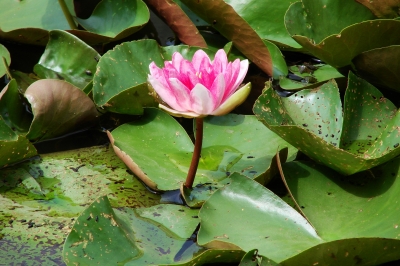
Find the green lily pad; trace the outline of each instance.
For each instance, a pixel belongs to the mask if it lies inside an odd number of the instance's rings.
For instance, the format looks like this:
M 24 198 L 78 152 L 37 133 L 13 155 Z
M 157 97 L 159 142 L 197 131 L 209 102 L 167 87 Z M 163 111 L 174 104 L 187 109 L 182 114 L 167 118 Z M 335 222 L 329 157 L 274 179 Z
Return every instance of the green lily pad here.
M 187 239 L 191 237 L 199 223 L 198 215 L 199 209 L 191 209 L 187 207 L 178 205 L 168 204 L 161 204 L 146 208 L 142 208 L 136 209 L 136 212 L 140 217 L 145 218 L 150 221 L 153 221 L 157 224 L 161 224 L 168 230 L 172 232 L 175 236 L 183 239 Z
M 192 241 L 181 240 L 171 237 L 157 226 L 143 220 L 138 217 L 134 210 L 127 208 L 112 209 L 107 197 L 103 196 L 94 201 L 92 205 L 83 212 L 76 222 L 64 245 L 63 257 L 67 264 L 78 263 L 87 264 L 100 263 L 106 260 L 109 264 L 123 263 L 125 265 L 158 265 L 162 264 L 173 265 L 177 265 L 188 262 L 205 249 L 198 246 Z
M 311 225 L 298 213 L 277 196 L 263 186 L 256 182 L 239 174 L 234 174 L 231 178 L 233 182 L 229 185 L 216 191 L 204 205 L 200 211 L 201 225 L 198 235 L 198 243 L 209 248 L 215 248 L 228 247 L 232 249 L 241 249 L 247 252 L 256 248 L 260 254 L 278 262 L 301 252 L 322 242 Z
M 249 59 L 254 63 L 262 70 L 270 76 L 273 76 L 273 66 L 270 52 L 258 34 L 249 24 L 246 20 L 242 18 L 230 4 L 222 0 L 212 1 L 201 0 L 203 1 L 180 0 L 194 12 L 220 32 L 224 37 L 233 42 L 233 45 Z M 221 14 L 225 14 L 222 17 Z
M 305 73 L 307 72 L 300 73 L 300 69 L 304 68 L 306 65 L 297 65 L 289 67 L 290 72 L 302 78 L 302 82 L 292 80 L 282 76 L 279 80 L 279 84 L 282 89 L 287 90 L 299 90 L 307 88 L 307 89 L 314 88 L 320 86 L 325 82 L 331 79 L 344 78 L 344 76 L 337 71 L 333 66 L 320 64 L 313 66 L 317 68 L 311 73 Z
M 368 81 L 376 85 L 383 86 L 390 89 L 400 92 L 400 86 L 399 88 L 400 80 L 400 63 L 400 45 L 395 45 L 386 47 L 374 49 L 364 52 L 355 57 L 352 61 L 357 72 L 360 76 L 364 78 Z
M 185 180 L 189 167 L 194 146 L 191 140 L 183 128 L 169 115 L 157 109 L 146 109 L 145 115 L 141 120 L 125 124 L 112 131 L 109 136 L 117 154 L 128 166 L 131 170 L 151 188 L 157 190 L 169 190 L 178 189 Z M 240 172 L 252 178 L 263 178 L 268 176 L 267 170 L 269 169 L 273 156 L 277 153 L 278 146 L 281 149 L 289 145 L 263 126 L 254 116 L 228 115 L 220 117 L 214 117 L 205 119 L 202 154 L 199 164 L 194 185 L 201 184 L 223 182 L 232 172 Z M 275 145 L 262 145 L 266 139 Z M 294 154 L 295 150 L 291 148 L 290 155 Z
M 315 89 L 300 91 L 287 98 L 281 98 L 269 88 L 260 96 L 254 107 L 254 112 L 266 126 L 314 160 L 330 167 L 343 174 L 348 175 L 372 168 L 389 160 L 400 154 L 398 141 L 399 113 L 392 103 L 388 100 L 372 85 L 350 73 L 348 89 L 346 91 L 343 117 L 338 89 L 333 81 L 327 83 Z
M 0 5 L 0 21 L 2 21 L 1 25 L 0 36 L 3 38 L 10 39 L 14 41 L 35 44 L 46 44 L 48 36 L 48 31 L 54 29 L 71 29 L 59 5 L 58 1 L 48 0 L 25 0 L 23 1 L 2 2 Z
M 120 39 L 130 35 L 142 28 L 148 21 L 150 17 L 149 11 L 145 3 L 141 0 L 126 1 L 118 0 L 102 0 L 96 7 L 91 16 L 87 19 L 76 18 L 80 25 L 88 31 L 96 34 L 114 39 Z
M 310 43 L 320 43 L 329 36 L 340 33 L 343 29 L 360 22 L 375 19 L 375 17 L 369 9 L 355 1 L 337 0 L 316 1 L 310 0 L 301 0 L 303 1 L 293 3 L 287 11 L 284 18 L 286 28 L 291 36 L 303 36 L 308 38 Z
M 25 93 L 26 89 L 33 83 L 39 79 L 38 77 L 31 73 L 29 74 L 23 72 L 17 71 L 13 70 L 15 71 L 10 72 L 12 73 L 12 78 L 16 80 L 18 85 L 18 89 L 20 93 Z
M 61 264 L 62 245 L 65 238 L 72 228 L 75 219 L 93 200 L 102 195 L 109 194 L 112 205 L 116 207 L 149 207 L 159 203 L 160 196 L 149 193 L 136 178 L 126 172 L 126 167 L 115 155 L 112 149 L 102 146 L 42 155 L 14 166 L 0 170 L 0 203 L 2 207 L 0 214 L 0 230 L 2 250 L 0 260 L 7 265 L 14 263 L 25 264 L 36 263 L 42 265 L 48 265 Z M 27 144 L 23 147 L 26 151 Z
M 34 70 L 39 77 L 43 79 L 58 79 L 66 81 L 81 89 L 82 89 L 91 81 L 96 70 L 96 66 L 100 56 L 96 51 L 78 38 L 67 32 L 59 30 L 54 30 L 49 32 L 49 40 L 45 51 L 40 59 L 39 63 L 35 65 Z
M 303 33 L 291 32 L 293 38 L 303 46 L 310 53 L 336 68 L 344 67 L 350 65 L 352 59 L 361 53 L 372 49 L 384 47 L 392 45 L 400 45 L 400 21 L 392 20 L 377 19 L 375 20 L 361 22 L 347 27 L 338 33 L 327 37 L 321 40 L 310 40 L 311 36 L 305 35 L 304 36 L 298 35 Z M 349 3 L 353 1 L 345 1 Z
M 11 63 L 11 59 L 10 54 L 7 49 L 7 48 L 0 44 L 0 60 L 1 58 L 0 67 L 0 78 L 5 75 L 8 67 Z M 3 58 L 3 56 L 6 61 L 6 65 L 4 65 Z
M 7 85 L 0 94 L 0 115 L 2 116 L 3 120 L 12 130 L 24 135 L 28 132 L 33 118 L 31 113 L 26 110 L 26 104 L 23 100 L 23 95 L 19 92 L 17 83 L 15 79 L 12 79 Z
M 59 80 L 44 79 L 35 82 L 26 90 L 25 95 L 31 106 L 34 117 L 27 136 L 31 140 L 42 140 L 62 135 L 72 131 L 88 127 L 95 122 L 99 115 L 92 100 L 82 91 L 78 88 L 67 82 Z
M 0 115 L 0 167 L 8 166 L 12 164 L 26 159 L 35 156 L 37 152 L 34 146 L 24 136 L 20 136 L 13 131 L 6 123 Z
M 297 202 L 302 206 L 302 210 L 315 227 L 319 235 L 327 242 L 315 247 L 284 262 L 285 265 L 298 265 L 300 260 L 305 266 L 317 262 L 324 265 L 333 264 L 348 265 L 360 261 L 364 265 L 378 265 L 388 261 L 400 259 L 399 249 L 400 245 L 398 228 L 400 219 L 398 200 L 398 194 L 400 190 L 399 173 L 400 159 L 396 158 L 385 164 L 372 169 L 346 178 L 326 167 L 310 162 L 290 162 L 283 165 L 286 180 Z M 376 256 L 378 250 L 380 255 Z

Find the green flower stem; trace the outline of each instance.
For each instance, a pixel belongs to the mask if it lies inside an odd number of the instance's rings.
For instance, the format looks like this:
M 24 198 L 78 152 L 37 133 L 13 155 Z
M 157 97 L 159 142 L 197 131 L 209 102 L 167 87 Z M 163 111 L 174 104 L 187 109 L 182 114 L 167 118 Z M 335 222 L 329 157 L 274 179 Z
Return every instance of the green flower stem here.
M 202 147 L 203 133 L 203 118 L 195 118 L 196 120 L 196 133 L 194 150 L 192 158 L 191 163 L 185 183 L 185 187 L 192 189 L 195 177 L 197 170 L 201 152 Z
M 67 6 L 64 1 L 65 0 L 58 0 L 60 6 L 64 14 L 71 29 L 77 29 L 77 26 L 72 16 L 69 11 Z

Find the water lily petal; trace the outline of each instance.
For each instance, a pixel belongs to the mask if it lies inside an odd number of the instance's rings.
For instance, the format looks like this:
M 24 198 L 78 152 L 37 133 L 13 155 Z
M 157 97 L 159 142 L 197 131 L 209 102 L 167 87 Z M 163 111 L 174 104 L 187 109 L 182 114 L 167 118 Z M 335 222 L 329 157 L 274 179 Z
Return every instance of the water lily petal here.
M 170 78 L 169 81 L 171 88 L 171 90 L 180 106 L 182 107 L 182 109 L 186 111 L 191 110 L 190 91 L 181 81 L 175 78 Z
M 248 70 L 249 65 L 249 61 L 246 59 L 247 60 L 240 61 L 240 71 L 235 83 L 234 86 L 235 87 L 237 88 L 243 81 L 245 77 Z
M 163 69 L 159 68 L 153 61 L 149 66 L 150 74 L 151 76 L 161 82 L 164 86 L 168 86 L 168 85 L 165 79 Z
M 159 103 L 159 108 L 165 111 L 171 115 L 177 117 L 194 118 L 200 117 L 204 117 L 207 115 L 201 115 L 194 112 L 179 112 L 164 105 L 160 104 Z
M 216 109 L 221 103 L 224 95 L 225 88 L 226 90 L 226 85 L 224 75 L 223 73 L 220 73 L 215 79 L 211 87 L 210 86 L 210 91 L 214 99 L 214 108 L 212 109 Z
M 213 72 L 218 73 L 223 73 L 226 69 L 228 62 L 227 56 L 224 50 L 223 49 L 219 49 L 221 50 L 218 50 L 214 58 L 213 65 Z
M 204 51 L 200 49 L 201 50 L 197 50 L 193 56 L 192 61 L 193 66 L 196 72 L 199 72 L 200 70 L 200 65 L 201 65 L 204 58 L 206 58 L 211 65 L 211 62 L 208 56 Z
M 201 115 L 206 115 L 211 113 L 214 109 L 215 103 L 213 95 L 211 93 L 206 87 L 199 83 L 192 90 L 190 94 L 191 98 L 192 106 L 192 111 Z
M 215 110 L 210 114 L 212 115 L 219 116 L 227 114 L 230 112 L 245 101 L 251 90 L 251 83 L 247 83 L 246 85 L 242 87 L 238 90 L 224 102 Z
M 181 68 L 180 68 L 182 60 L 185 60 L 182 55 L 178 52 L 175 52 L 172 57 L 172 64 L 175 68 L 177 71 L 181 71 Z
M 151 75 L 148 76 L 148 81 L 154 90 L 164 102 L 168 104 L 170 107 L 179 111 L 186 111 L 179 104 L 176 99 L 175 94 L 171 91 L 169 87 L 164 86 L 159 80 L 155 78 Z
M 182 60 L 181 65 L 181 72 L 182 76 L 179 78 L 182 83 L 191 90 L 196 84 L 200 82 L 198 76 L 196 75 L 196 71 L 193 65 L 190 61 L 186 60 Z

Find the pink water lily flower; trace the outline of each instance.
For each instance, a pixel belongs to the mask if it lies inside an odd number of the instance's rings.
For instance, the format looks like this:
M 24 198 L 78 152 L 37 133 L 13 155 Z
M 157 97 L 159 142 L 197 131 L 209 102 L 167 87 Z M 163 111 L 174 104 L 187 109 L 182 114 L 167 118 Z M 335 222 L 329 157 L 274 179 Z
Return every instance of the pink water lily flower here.
M 166 61 L 164 68 L 160 68 L 153 62 L 149 65 L 150 73 L 148 80 L 150 89 L 153 89 L 160 103 L 159 107 L 174 116 L 191 118 L 200 117 L 204 117 L 208 115 L 223 115 L 228 113 L 243 102 L 250 92 L 251 84 L 249 83 L 244 86 L 239 88 L 248 70 L 248 60 L 241 60 L 237 59 L 232 62 L 228 62 L 227 55 L 223 49 L 217 51 L 213 62 L 203 50 L 197 50 L 191 61 L 184 59 L 180 53 L 175 52 L 172 57 L 172 61 Z

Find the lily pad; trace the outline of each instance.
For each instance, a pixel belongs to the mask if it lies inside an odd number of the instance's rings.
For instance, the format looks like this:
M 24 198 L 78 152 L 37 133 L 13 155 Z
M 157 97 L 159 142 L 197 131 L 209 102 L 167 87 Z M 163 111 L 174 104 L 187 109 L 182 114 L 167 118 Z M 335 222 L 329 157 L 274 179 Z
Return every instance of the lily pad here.
M 310 43 L 320 43 L 329 36 L 340 33 L 344 29 L 354 24 L 363 22 L 363 21 L 375 19 L 375 17 L 369 9 L 355 1 L 337 0 L 316 1 L 310 0 L 302 0 L 291 5 L 287 11 L 284 19 L 287 30 L 291 36 L 303 36 L 308 38 Z
M 127 208 L 112 209 L 107 197 L 100 197 L 88 208 L 86 209 L 78 219 L 66 241 L 64 247 L 63 255 L 67 264 L 78 263 L 86 264 L 99 263 L 105 260 L 110 264 L 124 263 L 124 265 L 188 265 L 192 259 L 197 259 L 196 255 L 200 254 L 204 249 L 196 245 L 194 241 L 179 240 L 169 236 L 157 226 L 140 219 L 137 215 L 134 210 Z
M 169 204 L 161 204 L 146 208 L 142 208 L 136 209 L 136 212 L 140 217 L 145 218 L 150 221 L 154 221 L 156 224 L 160 224 L 164 226 L 168 230 L 174 233 L 175 237 L 186 239 L 190 238 L 194 232 L 199 223 L 198 215 L 199 209 L 191 209 L 187 207 L 179 205 Z
M 58 79 L 66 81 L 81 89 L 82 89 L 91 81 L 96 70 L 96 66 L 100 56 L 96 51 L 78 38 L 71 34 L 60 30 L 54 30 L 49 32 L 49 40 L 45 51 L 40 59 L 39 63 L 35 65 L 34 70 L 39 77 L 43 79 Z
M 191 140 L 183 128 L 169 115 L 157 109 L 147 109 L 144 117 L 138 121 L 125 124 L 112 131 L 109 136 L 117 154 L 128 166 L 131 170 L 151 188 L 157 190 L 169 190 L 178 189 L 186 178 L 194 146 Z M 252 178 L 257 178 L 265 175 L 278 148 L 282 149 L 289 145 L 263 126 L 254 116 L 229 115 L 205 119 L 202 155 L 196 175 L 195 186 L 199 184 L 225 182 L 224 179 L 234 172 L 240 172 Z M 273 145 L 263 145 L 265 140 L 275 143 Z M 290 155 L 294 154 L 295 150 L 291 148 Z
M 377 20 L 366 21 L 354 24 L 345 28 L 338 33 L 327 37 L 321 40 L 317 39 L 315 40 L 309 39 L 313 36 L 305 35 L 302 36 L 298 34 L 306 34 L 303 32 L 291 32 L 293 38 L 312 54 L 320 59 L 336 68 L 344 67 L 350 65 L 353 58 L 363 52 L 377 48 L 400 44 L 400 21 L 392 20 L 377 19 Z M 354 1 L 345 1 L 350 2 Z
M 92 100 L 82 91 L 78 88 L 67 82 L 59 80 L 48 80 L 44 79 L 35 82 L 26 90 L 25 95 L 31 106 L 34 117 L 27 136 L 31 140 L 42 140 L 62 135 L 72 131 L 88 127 L 95 122 L 99 115 Z
M 34 263 L 46 265 L 62 264 L 61 256 L 64 239 L 70 231 L 74 223 L 75 218 L 96 198 L 105 194 L 109 194 L 112 205 L 116 207 L 149 207 L 159 203 L 160 196 L 149 193 L 136 178 L 126 172 L 126 167 L 115 155 L 112 149 L 102 146 L 42 155 L 14 166 L 0 170 L 0 203 L 2 207 L 0 214 L 0 234 L 2 238 L 0 242 L 2 249 L 0 256 L 1 262 L 8 265 L 14 263 L 25 264 Z
M 80 25 L 88 31 L 96 34 L 114 39 L 120 39 L 129 36 L 143 27 L 148 21 L 150 17 L 149 11 L 145 3 L 141 0 L 124 1 L 122 0 L 102 0 L 96 7 L 91 16 L 87 19 L 76 18 Z
M 389 160 L 400 154 L 398 141 L 399 113 L 394 105 L 388 100 L 372 85 L 350 73 L 348 89 L 346 91 L 343 117 L 338 89 L 333 81 L 326 83 L 320 87 L 310 90 L 309 89 L 298 92 L 287 98 L 281 98 L 269 88 L 260 96 L 254 107 L 254 112 L 266 126 L 314 160 L 330 167 L 343 174 L 348 175 L 372 168 Z
M 298 213 L 277 196 L 257 182 L 236 173 L 231 178 L 233 182 L 229 185 L 216 191 L 204 205 L 200 211 L 201 225 L 198 235 L 198 243 L 209 248 L 222 248 L 241 249 L 247 252 L 256 248 L 260 254 L 278 262 L 301 252 L 301 251 L 322 243 L 322 239 L 317 234 L 313 227 Z
M 0 93 L 0 115 L 2 116 L 3 120 L 12 130 L 24 135 L 28 132 L 33 118 L 31 113 L 28 112 L 26 106 L 23 95 L 19 92 L 17 83 L 15 79 L 12 79 L 7 85 Z
M 0 67 L 0 78 L 5 75 L 8 67 L 11 63 L 11 59 L 10 54 L 7 49 L 7 48 L 0 44 L 0 60 L 1 58 Z M 3 58 L 4 56 L 5 61 L 4 63 Z M 6 65 L 3 64 L 6 63 Z
M 6 123 L 0 115 L 0 167 L 7 166 L 34 156 L 37 154 L 35 147 L 30 143 L 28 139 L 15 133 Z
M 396 158 L 367 172 L 363 172 L 346 178 L 326 167 L 310 162 L 290 162 L 283 165 L 286 180 L 295 198 L 308 218 L 312 222 L 318 233 L 327 243 L 315 247 L 284 262 L 285 265 L 295 265 L 301 261 L 305 264 L 317 262 L 328 265 L 333 263 L 344 265 L 354 264 L 355 261 L 360 261 L 364 265 L 378 265 L 388 261 L 400 259 L 398 251 L 400 245 L 398 228 L 400 217 L 398 202 L 398 194 L 400 190 L 399 173 L 400 159 Z M 375 255 L 378 249 L 380 256 Z
M 368 81 L 376 85 L 382 86 L 391 89 L 395 91 L 400 92 L 400 75 L 399 77 L 400 69 L 400 45 L 393 45 L 391 46 L 374 49 L 364 52 L 355 57 L 352 61 L 357 72 L 360 76 L 364 78 Z

